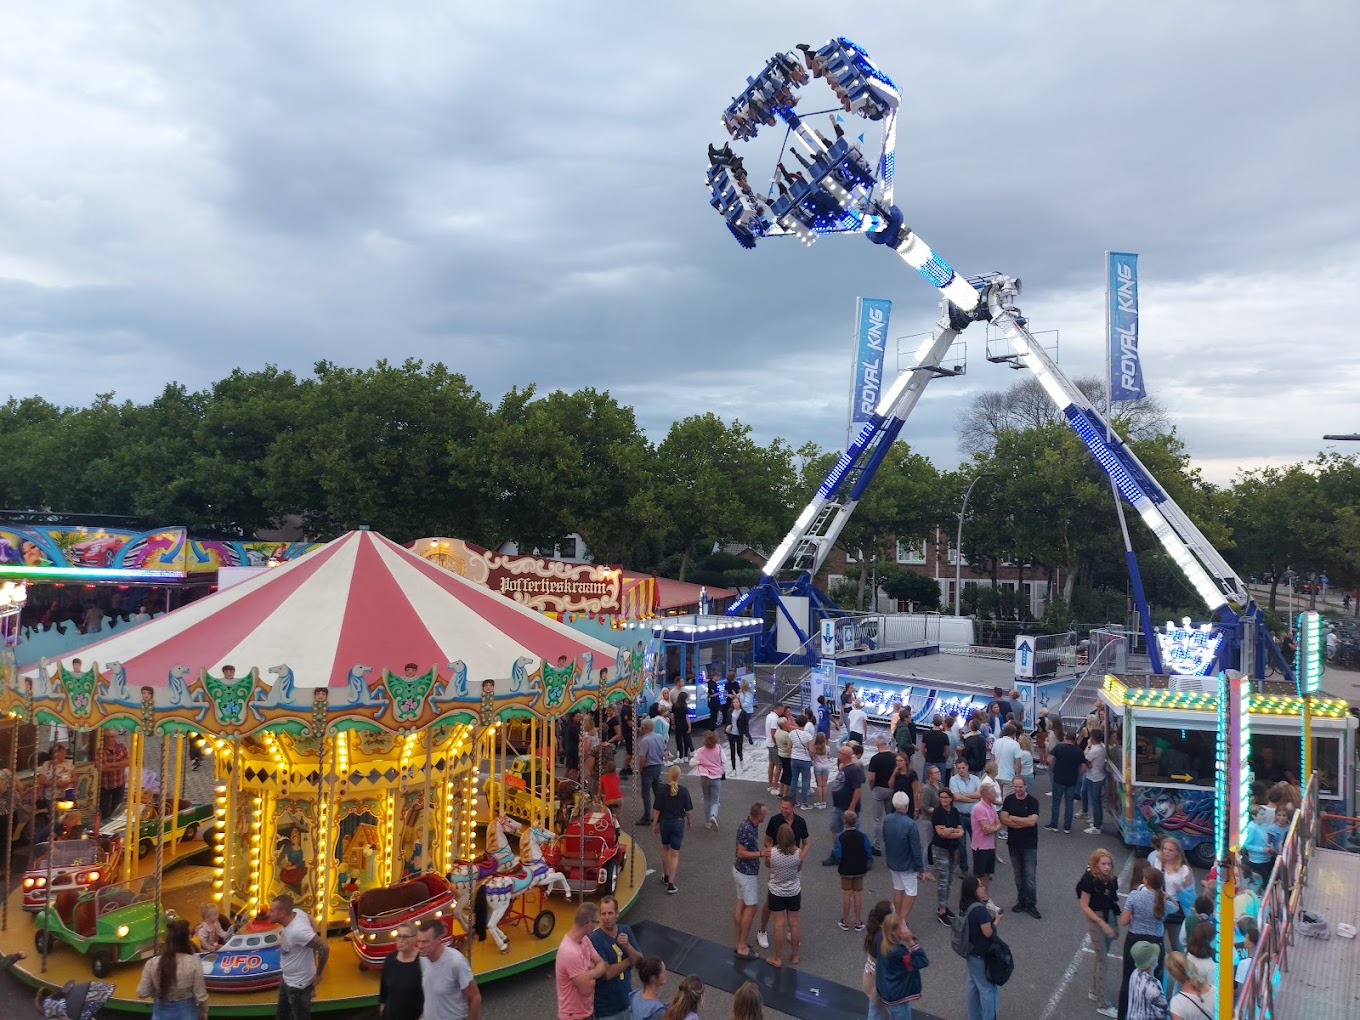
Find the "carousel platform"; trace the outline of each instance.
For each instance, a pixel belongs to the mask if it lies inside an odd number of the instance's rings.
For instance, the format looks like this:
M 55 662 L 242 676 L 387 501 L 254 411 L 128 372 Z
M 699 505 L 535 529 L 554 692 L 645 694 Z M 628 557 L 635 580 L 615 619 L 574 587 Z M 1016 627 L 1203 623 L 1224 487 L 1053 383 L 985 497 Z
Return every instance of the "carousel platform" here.
M 576 903 L 557 895 L 543 898 L 540 907 L 536 890 L 525 907 L 526 920 L 517 924 L 503 919 L 501 928 L 511 940 L 508 953 L 500 953 L 489 936 L 485 941 L 469 940 L 465 952 L 479 983 L 494 981 L 527 971 L 552 960 L 563 933 L 571 926 Z M 60 945 L 49 953 L 45 964 L 35 949 L 33 918 L 22 910 L 22 889 L 9 895 L 7 928 L 0 930 L 0 955 L 21 951 L 29 954 L 10 971 L 19 980 L 32 987 L 62 987 L 68 980 L 85 981 L 94 979 L 87 959 L 71 947 Z M 377 1005 L 380 972 L 362 970 L 347 934 L 329 936 L 331 956 L 312 1007 L 315 1012 L 359 1009 Z M 166 907 L 195 920 L 202 904 L 210 901 L 212 868 L 183 864 L 165 874 L 162 897 Z M 210 992 L 209 1010 L 211 1017 L 274 1015 L 277 996 L 276 990 L 236 993 Z M 118 967 L 108 979 L 117 987 L 108 1005 L 117 1010 L 150 1014 L 151 1002 L 137 999 L 135 992 L 143 964 L 131 963 Z M 632 906 L 643 884 L 648 862 L 627 834 L 621 837 L 630 844 L 630 863 L 619 875 L 615 894 L 624 913 Z M 530 930 L 540 909 L 551 911 L 556 920 L 550 935 L 540 940 Z

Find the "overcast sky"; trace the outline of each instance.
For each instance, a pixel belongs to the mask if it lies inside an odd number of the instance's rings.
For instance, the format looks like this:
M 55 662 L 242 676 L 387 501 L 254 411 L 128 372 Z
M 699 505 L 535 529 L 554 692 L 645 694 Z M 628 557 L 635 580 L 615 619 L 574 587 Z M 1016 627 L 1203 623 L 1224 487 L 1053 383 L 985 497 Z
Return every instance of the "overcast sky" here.
M 788 239 L 741 251 L 706 202 L 705 144 L 723 138 L 718 114 L 774 50 L 845 34 L 865 47 L 902 88 L 897 196 L 909 222 L 964 274 L 1000 269 L 1026 281 L 1022 306 L 1035 330 L 1059 330 L 1062 366 L 1074 375 L 1101 369 L 1105 249 L 1140 252 L 1145 373 L 1207 477 L 1227 482 L 1239 468 L 1312 457 L 1324 432 L 1360 432 L 1360 348 L 1353 323 L 1360 262 L 1359 6 L 1353 3 L 1101 3 L 602 3 L 143 3 L 9 3 L 0 8 L 0 323 L 6 357 L 3 392 L 83 405 L 101 390 L 144 401 L 173 379 L 197 389 L 232 370 L 275 364 L 306 374 L 321 357 L 352 366 L 411 356 L 446 362 L 494 403 L 511 386 L 609 389 L 658 440 L 673 419 L 706 410 L 748 422 L 761 439 L 843 444 L 855 295 L 893 298 L 893 336 L 929 330 L 938 295 L 897 260 L 860 238 L 826 238 L 810 250 Z M 968 376 L 933 384 L 903 435 L 944 467 L 957 463 L 954 421 L 972 393 L 1007 386 L 1019 377 L 984 360 L 984 335 L 968 333 Z

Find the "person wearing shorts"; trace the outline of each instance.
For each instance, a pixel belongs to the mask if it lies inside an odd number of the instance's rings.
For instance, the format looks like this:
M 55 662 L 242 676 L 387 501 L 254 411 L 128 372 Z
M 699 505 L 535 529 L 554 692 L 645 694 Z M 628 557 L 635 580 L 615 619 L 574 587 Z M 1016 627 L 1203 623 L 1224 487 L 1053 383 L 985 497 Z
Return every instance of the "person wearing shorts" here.
M 851 809 L 843 812 L 843 828 L 833 845 L 833 851 L 841 881 L 843 916 L 839 924 L 842 930 L 863 932 L 862 913 L 862 894 L 864 879 L 872 859 L 872 846 L 868 836 L 857 828 L 857 813 Z
M 925 862 L 917 823 L 911 815 L 912 800 L 905 791 L 896 791 L 891 799 L 893 810 L 883 821 L 884 858 L 893 882 L 893 910 L 900 918 L 908 919 L 918 893 L 918 879 L 925 870 Z
M 686 830 L 692 822 L 693 803 L 688 790 L 680 782 L 680 768 L 674 765 L 669 768 L 666 782 L 657 784 L 652 831 L 660 836 L 661 844 L 662 879 L 668 894 L 675 894 L 678 890 L 674 880 L 678 871 L 679 855 Z
M 983 890 L 989 893 L 991 877 L 995 874 L 996 862 L 996 838 L 1001 826 L 996 805 L 997 799 L 997 786 L 990 781 L 982 783 L 979 789 L 980 799 L 974 806 L 972 814 L 966 824 L 971 826 L 973 853 L 973 872 L 977 877 Z
M 748 959 L 754 958 L 748 939 L 759 901 L 759 871 L 763 855 L 760 842 L 760 830 L 768 810 L 762 802 L 755 802 L 751 806 L 747 816 L 738 826 L 733 871 L 737 894 L 734 912 L 735 942 L 734 953 L 739 958 Z
M 785 824 L 780 826 L 774 845 L 764 852 L 769 869 L 768 890 L 768 906 L 772 922 L 772 949 L 767 961 L 774 967 L 783 967 L 784 927 L 787 920 L 790 949 L 789 963 L 795 966 L 799 964 L 801 889 L 800 874 L 805 855 L 799 851 L 792 826 Z

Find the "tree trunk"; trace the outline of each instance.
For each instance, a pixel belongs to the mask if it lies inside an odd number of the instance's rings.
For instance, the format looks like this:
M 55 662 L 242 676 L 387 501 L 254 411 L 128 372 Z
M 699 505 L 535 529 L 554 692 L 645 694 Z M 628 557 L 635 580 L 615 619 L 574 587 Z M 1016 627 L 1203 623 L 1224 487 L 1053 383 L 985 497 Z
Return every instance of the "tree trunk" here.
M 1066 574 L 1063 587 L 1063 599 L 1070 608 L 1073 593 L 1077 578 L 1080 564 L 1067 564 L 1065 568 Z
M 857 591 L 857 603 L 856 608 L 862 611 L 865 607 L 865 593 L 868 581 L 869 565 L 867 554 L 861 548 L 859 558 L 859 573 Z
M 693 548 L 694 544 L 692 540 L 687 541 L 682 553 L 682 559 L 680 567 L 678 580 L 683 582 L 685 579 Z

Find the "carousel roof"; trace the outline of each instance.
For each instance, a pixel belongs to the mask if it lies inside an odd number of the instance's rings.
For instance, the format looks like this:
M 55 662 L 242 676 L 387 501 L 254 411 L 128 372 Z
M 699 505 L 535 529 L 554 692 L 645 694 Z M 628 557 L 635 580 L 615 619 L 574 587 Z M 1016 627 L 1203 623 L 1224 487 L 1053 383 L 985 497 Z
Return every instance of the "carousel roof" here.
M 356 530 L 306 555 L 160 617 L 78 650 L 84 665 L 120 662 L 129 683 L 162 684 L 176 666 L 220 675 L 222 664 L 232 664 L 239 673 L 287 664 L 299 687 L 345 686 L 356 663 L 399 674 L 407 662 L 416 662 L 421 673 L 461 660 L 472 680 L 510 678 L 517 662 L 531 674 L 544 659 L 551 665 L 561 656 L 573 661 L 589 653 L 598 664 L 613 665 L 618 649 L 561 624 L 436 565 L 376 533 Z M 34 675 L 37 664 L 25 667 L 22 675 Z

